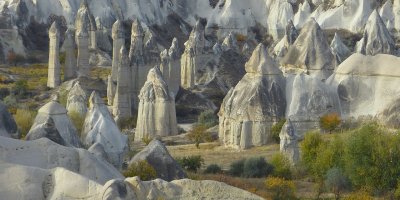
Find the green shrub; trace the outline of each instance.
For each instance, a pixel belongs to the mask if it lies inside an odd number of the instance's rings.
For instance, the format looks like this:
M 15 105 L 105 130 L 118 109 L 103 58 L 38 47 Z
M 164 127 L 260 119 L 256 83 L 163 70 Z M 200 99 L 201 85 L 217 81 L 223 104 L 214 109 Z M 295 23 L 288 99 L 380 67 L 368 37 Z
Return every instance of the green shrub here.
M 218 174 L 222 172 L 222 170 L 220 166 L 216 164 L 212 164 L 208 166 L 207 167 L 204 172 L 204 173 L 211 174 Z
M 19 96 L 23 96 L 26 95 L 26 94 L 28 90 L 28 82 L 25 80 L 19 80 L 15 82 L 13 87 L 12 88 L 12 93 Z
M 205 126 L 206 128 L 210 128 L 215 126 L 218 125 L 218 118 L 214 111 L 211 110 L 207 110 L 201 113 L 200 114 L 198 118 L 198 124 Z
M 118 126 L 121 130 L 128 129 L 134 129 L 132 128 L 136 127 L 137 117 L 135 116 L 131 117 L 125 118 L 119 120 L 118 122 Z
M 33 125 L 36 114 L 36 112 L 34 111 L 23 109 L 17 109 L 16 113 L 14 116 L 14 118 L 18 127 L 19 132 L 21 133 L 21 137 L 24 138 L 27 134 L 32 126 Z
M 290 179 L 292 176 L 291 168 L 291 164 L 288 158 L 282 154 L 280 153 L 278 153 L 273 156 L 271 160 L 271 163 L 273 167 L 273 171 L 272 174 L 274 177 L 278 177 L 286 179 Z
M 335 197 L 337 200 L 340 199 L 340 194 L 344 191 L 348 189 L 349 189 L 350 186 L 348 178 L 344 175 L 341 169 L 337 168 L 333 168 L 329 170 L 328 169 L 324 183 L 327 189 L 331 192 L 335 194 Z
M 204 163 L 204 159 L 200 156 L 188 156 L 186 157 L 178 158 L 176 159 L 177 161 L 181 166 L 183 168 L 189 171 L 196 172 L 197 172 L 197 170 L 201 168 L 201 167 Z
M 267 189 L 271 191 L 273 193 L 272 198 L 274 200 L 292 200 L 297 199 L 295 195 L 295 186 L 293 182 L 291 181 L 286 180 L 282 178 L 276 177 L 268 177 L 265 182 Z
M 229 174 L 233 175 L 231 176 L 236 176 L 238 177 L 243 175 L 243 174 L 245 159 L 240 159 L 242 160 L 235 161 L 230 165 Z
M 125 177 L 133 177 L 137 176 L 140 177 L 141 180 L 146 181 L 152 180 L 157 178 L 157 174 L 155 169 L 146 161 L 139 161 L 139 162 L 131 164 L 126 171 L 122 172 Z
M 207 132 L 207 128 L 203 125 L 195 125 L 189 132 L 186 137 L 192 142 L 195 143 L 196 148 L 199 148 L 200 143 L 204 142 L 208 142 L 212 141 L 212 137 L 211 133 Z
M 273 170 L 273 166 L 266 162 L 265 158 L 261 157 L 252 157 L 254 158 L 249 158 L 244 162 L 243 171 L 243 176 L 249 178 L 259 178 L 268 176 Z
M 286 119 L 283 119 L 281 120 L 272 126 L 271 131 L 271 136 L 273 141 L 277 143 L 280 143 L 280 139 L 279 135 L 282 129 L 282 128 L 286 122 Z
M 316 132 L 311 132 L 306 134 L 303 141 L 300 146 L 301 148 L 301 154 L 302 162 L 306 168 L 307 170 L 311 170 L 313 166 L 311 165 L 315 162 L 314 161 L 318 154 L 320 147 L 323 143 L 320 133 Z

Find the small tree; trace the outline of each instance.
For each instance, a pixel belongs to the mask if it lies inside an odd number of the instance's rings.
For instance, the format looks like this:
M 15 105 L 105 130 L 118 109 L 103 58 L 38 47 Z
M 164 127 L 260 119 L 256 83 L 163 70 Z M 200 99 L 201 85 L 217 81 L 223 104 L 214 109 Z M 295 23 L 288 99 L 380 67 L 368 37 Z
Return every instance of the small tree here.
M 273 173 L 272 173 L 274 177 L 278 177 L 286 179 L 290 179 L 292 176 L 291 168 L 291 164 L 288 158 L 282 154 L 280 153 L 278 153 L 273 156 L 271 160 L 271 164 L 273 165 Z
M 152 180 L 158 177 L 156 171 L 147 161 L 143 160 L 136 163 L 131 164 L 126 171 L 122 172 L 125 177 L 132 177 L 139 176 L 141 180 L 146 181 Z
M 330 132 L 328 133 L 332 133 L 332 131 L 336 129 L 340 124 L 341 123 L 341 119 L 337 113 L 330 113 L 325 115 L 320 118 L 320 126 L 323 130 L 328 131 Z
M 347 178 L 339 168 L 333 168 L 329 170 L 328 171 L 326 175 L 325 184 L 325 185 L 329 191 L 333 192 L 335 195 L 335 199 L 338 200 L 340 199 L 340 194 L 349 187 L 349 182 Z
M 270 177 L 266 179 L 266 183 L 265 183 L 268 190 L 272 191 L 273 193 L 272 199 L 275 200 L 284 200 L 282 199 L 289 200 L 296 199 L 295 194 L 295 186 L 293 182 L 291 181 L 286 180 L 282 178 L 272 177 Z
M 197 172 L 197 170 L 201 168 L 201 167 L 204 163 L 204 159 L 200 156 L 188 156 L 186 157 L 178 158 L 176 159 L 177 161 L 181 166 L 183 168 L 189 171 L 196 172 Z
M 203 125 L 196 125 L 187 135 L 187 137 L 190 141 L 195 143 L 196 148 L 200 148 L 200 143 L 210 141 L 212 140 L 212 136 L 211 133 L 207 132 L 207 128 Z

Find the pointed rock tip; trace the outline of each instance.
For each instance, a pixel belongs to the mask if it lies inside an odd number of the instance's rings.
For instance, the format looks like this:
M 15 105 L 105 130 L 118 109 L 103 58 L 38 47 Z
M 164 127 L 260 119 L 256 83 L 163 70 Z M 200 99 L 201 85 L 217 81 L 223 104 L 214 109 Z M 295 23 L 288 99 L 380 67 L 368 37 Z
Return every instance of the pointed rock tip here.
M 58 23 L 55 21 L 54 21 L 51 26 L 49 30 L 50 33 L 58 33 L 59 32 L 58 27 Z
M 273 75 L 282 74 L 282 72 L 277 68 L 275 63 L 271 57 L 269 55 L 266 46 L 263 44 L 259 44 L 255 49 L 252 54 L 249 60 L 245 65 L 245 69 L 247 73 L 254 73 L 266 75 Z
M 136 36 L 143 35 L 144 33 L 144 31 L 140 21 L 137 18 L 133 20 L 132 27 L 132 34 Z

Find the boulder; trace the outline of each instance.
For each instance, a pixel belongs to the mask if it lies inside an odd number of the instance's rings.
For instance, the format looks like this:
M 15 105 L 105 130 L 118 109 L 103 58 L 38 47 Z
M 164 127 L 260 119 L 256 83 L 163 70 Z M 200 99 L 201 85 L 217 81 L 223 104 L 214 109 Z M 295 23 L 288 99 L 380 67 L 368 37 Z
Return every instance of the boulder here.
M 245 66 L 246 74 L 233 89 L 229 91 L 222 104 L 219 114 L 219 139 L 227 146 L 244 149 L 254 146 L 259 146 L 267 144 L 270 140 L 270 129 L 273 123 L 284 117 L 286 104 L 285 95 L 285 79 L 274 61 L 269 55 L 264 45 L 260 44 L 254 51 L 250 59 Z
M 178 134 L 177 125 L 175 105 L 175 100 L 169 91 L 168 85 L 166 83 L 163 79 L 160 69 L 158 67 L 154 67 L 149 73 L 147 77 L 147 80 L 140 92 L 139 99 L 140 99 L 138 113 L 138 118 L 136 130 L 135 135 L 135 141 L 139 141 L 143 138 L 148 137 L 153 138 L 157 136 L 169 136 Z
M 156 171 L 157 177 L 167 181 L 169 181 L 186 178 L 187 177 L 184 171 L 181 167 L 172 157 L 169 153 L 167 149 L 161 141 L 155 139 L 146 146 L 142 151 L 137 154 L 131 159 L 130 164 L 133 164 L 142 161 L 147 161 Z
M 67 110 L 59 103 L 57 98 L 53 98 L 50 102 L 46 104 L 38 110 L 38 113 L 31 128 L 32 131 L 38 126 L 40 126 L 46 122 L 48 118 L 52 118 L 55 124 L 57 130 L 65 142 L 66 146 L 76 147 L 80 147 L 82 146 L 76 129 L 73 124 L 69 118 L 67 114 Z
M 68 170 L 86 177 L 91 180 L 100 184 L 103 184 L 112 179 L 119 179 L 123 177 L 118 170 L 108 163 L 98 158 L 90 153 L 86 150 L 62 146 L 53 142 L 47 138 L 43 138 L 31 141 L 26 141 L 18 140 L 2 137 L 0 135 L 0 163 L 7 163 L 32 167 L 43 169 L 51 169 L 59 167 Z
M 313 74 L 318 76 L 322 79 L 326 79 L 328 77 L 332 74 L 335 67 L 335 63 L 334 56 L 331 51 L 326 37 L 324 33 L 318 23 L 314 19 L 310 19 L 301 30 L 300 34 L 294 43 L 290 47 L 287 54 L 283 57 L 280 63 L 287 70 L 303 71 L 309 74 Z
M 25 139 L 28 141 L 31 140 L 36 140 L 42 138 L 47 138 L 52 141 L 58 144 L 65 146 L 66 144 L 64 140 L 61 136 L 56 128 L 55 124 L 52 118 L 48 117 L 46 120 L 43 124 L 38 125 L 33 129 L 30 130 Z
M 8 111 L 7 107 L 0 101 L 0 136 L 8 137 L 19 138 L 20 136 L 20 134 L 18 132 L 18 128 L 16 123 L 13 117 Z
M 98 95 L 94 90 L 89 99 L 89 110 L 86 116 L 83 128 L 82 139 L 86 147 L 92 149 L 88 151 L 100 153 L 102 156 L 117 168 L 121 168 L 123 163 L 125 154 L 129 151 L 128 141 L 128 137 L 126 135 L 122 134 L 112 117 L 112 116 L 104 102 Z M 106 156 L 103 156 L 103 151 L 105 152 Z

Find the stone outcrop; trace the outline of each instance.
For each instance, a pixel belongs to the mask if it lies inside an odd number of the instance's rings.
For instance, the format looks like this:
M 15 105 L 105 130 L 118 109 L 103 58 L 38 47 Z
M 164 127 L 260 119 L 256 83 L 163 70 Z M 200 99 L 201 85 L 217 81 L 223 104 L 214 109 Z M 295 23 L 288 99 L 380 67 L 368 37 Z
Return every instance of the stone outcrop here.
M 176 96 L 179 90 L 181 78 L 181 67 L 180 56 L 180 52 L 178 44 L 178 39 L 174 38 L 171 45 L 170 49 L 167 50 L 167 49 L 163 51 L 160 55 L 161 61 L 160 69 L 162 73 L 162 75 L 167 84 L 170 91 L 174 97 Z
M 130 69 L 129 65 L 128 54 L 126 50 L 124 44 L 121 49 L 119 54 L 120 56 L 118 65 L 117 80 L 117 84 L 114 97 L 113 104 L 113 114 L 117 123 L 122 120 L 129 119 L 132 115 L 132 111 L 131 107 L 132 105 L 131 100 L 131 96 L 129 92 L 130 88 L 131 88 L 130 83 Z
M 83 176 L 63 168 L 45 169 L 34 167 L 4 163 L 0 163 L 0 190 L 2 198 L 9 199 L 61 199 L 68 197 L 84 200 L 111 200 L 118 199 L 122 200 L 143 199 L 173 199 L 177 200 L 196 199 L 214 199 L 229 200 L 234 199 L 261 200 L 262 198 L 249 192 L 219 182 L 206 180 L 202 181 L 197 181 L 186 179 L 169 182 L 159 179 L 151 181 L 142 181 L 137 177 L 111 180 L 103 184 L 98 183 Z M 10 174 L 15 175 L 10 178 Z M 16 187 L 7 187 L 11 185 Z M 20 188 L 26 188 L 22 191 Z
M 114 121 L 111 114 L 108 109 L 104 102 L 98 95 L 94 90 L 89 99 L 89 110 L 86 116 L 83 128 L 82 139 L 86 147 L 91 149 L 90 152 L 98 152 L 94 154 L 101 154 L 105 153 L 105 156 L 101 156 L 104 158 L 116 167 L 120 169 L 122 166 L 123 160 L 125 155 L 129 149 L 128 144 L 128 139 L 126 135 L 123 135 Z
M 65 51 L 65 56 L 64 75 L 64 81 L 70 80 L 76 78 L 77 72 L 77 63 L 75 53 L 75 44 L 72 30 L 70 29 L 68 29 L 65 34 L 65 38 L 63 46 Z
M 68 170 L 86 177 L 91 180 L 100 184 L 103 184 L 112 179 L 119 179 L 124 177 L 111 165 L 100 159 L 83 149 L 73 148 L 62 146 L 46 138 L 43 138 L 31 141 L 25 141 L 2 137 L 0 137 L 0 147 L 2 150 L 0 154 L 0 163 L 7 163 L 16 165 L 20 165 L 39 168 L 42 169 L 51 169 L 59 167 Z
M 337 65 L 338 65 L 341 63 L 351 55 L 351 51 L 348 48 L 343 42 L 339 35 L 336 32 L 335 35 L 332 41 L 330 46 L 333 54 L 335 56 Z
M 89 75 L 90 70 L 89 61 L 90 56 L 89 51 L 89 37 L 90 23 L 89 10 L 85 3 L 83 2 L 80 8 L 77 13 L 75 24 L 75 31 L 76 29 L 75 35 L 78 53 L 77 58 L 78 76 L 81 76 L 88 77 Z
M 287 52 L 290 46 L 294 43 L 298 36 L 298 32 L 293 23 L 292 20 L 289 20 L 285 30 L 285 34 L 284 36 L 277 44 L 274 48 L 274 55 L 277 57 L 283 57 Z
M 298 28 L 303 27 L 304 23 L 307 21 L 310 16 L 312 12 L 311 7 L 308 1 L 304 1 L 303 3 L 300 3 L 298 12 L 295 14 L 294 19 L 294 23 L 297 29 Z
M 319 128 L 319 121 L 322 116 L 326 114 L 333 113 L 341 114 L 340 105 L 338 98 L 337 92 L 324 82 L 323 82 L 317 77 L 315 77 L 302 73 L 295 75 L 291 75 L 287 77 L 286 93 L 287 103 L 286 117 L 291 119 L 291 122 L 295 128 L 299 136 L 303 136 L 307 131 Z
M 293 11 L 292 4 L 287 1 L 271 1 L 271 5 L 269 9 L 270 13 L 268 17 L 268 30 L 275 40 L 279 40 L 280 39 L 284 36 L 285 32 L 285 28 L 289 20 L 293 19 L 294 13 L 293 15 Z
M 153 138 L 157 136 L 169 136 L 178 134 L 177 126 L 175 106 L 175 102 L 174 97 L 171 96 L 168 87 L 166 83 L 163 79 L 160 71 L 158 67 L 153 67 L 155 68 L 151 69 L 147 77 L 147 80 L 140 92 L 139 99 L 140 99 L 138 113 L 138 118 L 136 130 L 135 135 L 135 141 L 140 141 L 142 138 L 147 137 Z
M 367 23 L 365 27 L 363 37 L 357 44 L 357 52 L 361 53 L 365 55 L 371 55 L 373 56 L 379 54 L 395 54 L 395 43 L 392 37 L 380 16 L 378 12 L 374 10 L 368 19 Z
M 187 42 L 185 42 L 185 49 L 181 59 L 181 83 L 182 87 L 186 89 L 194 86 L 197 81 L 196 76 L 197 72 L 203 68 L 205 64 L 205 45 L 206 40 L 204 34 L 205 34 L 204 30 L 204 26 L 201 21 L 198 21 L 192 31 Z
M 59 103 L 57 98 L 53 98 L 50 102 L 46 104 L 38 110 L 38 113 L 31 128 L 32 131 L 38 126 L 40 126 L 46 122 L 48 118 L 52 118 L 55 124 L 56 128 L 63 139 L 64 139 L 66 146 L 76 147 L 80 147 L 82 146 L 78 136 L 77 130 L 72 123 L 67 114 L 67 110 Z
M 88 101 L 87 95 L 85 91 L 82 87 L 80 82 L 79 81 L 75 83 L 71 89 L 68 94 L 66 108 L 68 112 L 68 113 L 72 114 L 71 113 L 77 114 L 82 117 L 84 117 L 86 115 L 87 109 L 87 99 Z
M 346 119 L 350 117 L 358 118 L 364 116 L 370 116 L 375 117 L 386 110 L 394 107 L 399 98 L 400 88 L 398 87 L 399 83 L 400 71 L 398 67 L 400 64 L 400 60 L 398 57 L 386 54 L 379 54 L 375 56 L 367 56 L 360 54 L 353 54 L 340 65 L 338 67 L 334 74 L 327 81 L 339 95 L 342 118 Z M 390 120 L 395 120 L 393 115 Z
M 288 51 L 285 57 L 283 57 L 280 63 L 287 70 L 305 71 L 306 73 L 318 75 L 321 79 L 325 79 L 330 76 L 333 72 L 335 65 L 334 55 L 332 53 L 329 45 L 324 33 L 318 24 L 314 19 L 310 19 L 305 25 L 302 29 L 300 34 L 296 40 L 291 46 Z
M 50 40 L 49 45 L 49 58 L 48 75 L 47 87 L 52 88 L 58 87 L 61 83 L 61 68 L 59 60 L 59 55 L 60 47 L 59 49 L 60 38 L 60 34 L 56 20 L 51 26 L 49 30 L 49 36 Z
M 285 95 L 285 79 L 273 59 L 269 56 L 265 46 L 260 44 L 255 49 L 250 59 L 245 66 L 246 74 L 238 84 L 232 89 L 228 93 L 224 99 L 219 114 L 219 138 L 224 145 L 244 149 L 254 146 L 259 146 L 267 144 L 270 140 L 270 129 L 273 123 L 284 117 L 286 104 Z
M 161 141 L 157 140 L 154 140 L 148 144 L 142 151 L 137 154 L 131 159 L 130 164 L 133 164 L 141 161 L 145 161 L 153 167 L 157 173 L 157 177 L 167 181 L 182 179 L 187 177 L 184 171 L 178 163 L 172 158 L 167 149 Z
M 19 138 L 20 134 L 18 132 L 18 128 L 16 123 L 13 117 L 9 112 L 6 106 L 0 101 L 0 136 L 7 137 Z
M 289 160 L 292 164 L 297 164 L 300 160 L 300 156 L 298 143 L 299 137 L 297 136 L 297 132 L 290 119 L 288 119 L 288 120 L 284 125 L 279 135 L 280 139 L 280 152 L 284 154 Z
M 61 136 L 56 128 L 55 124 L 52 118 L 48 117 L 46 120 L 43 124 L 38 125 L 34 128 L 30 130 L 25 139 L 28 141 L 31 140 L 36 140 L 42 138 L 47 138 L 52 141 L 60 145 L 61 145 L 65 146 L 66 144 L 64 140 Z
M 231 32 L 224 40 L 222 44 L 222 50 L 225 51 L 231 50 L 237 52 L 239 52 L 239 48 L 237 42 L 237 40 L 234 34 Z

